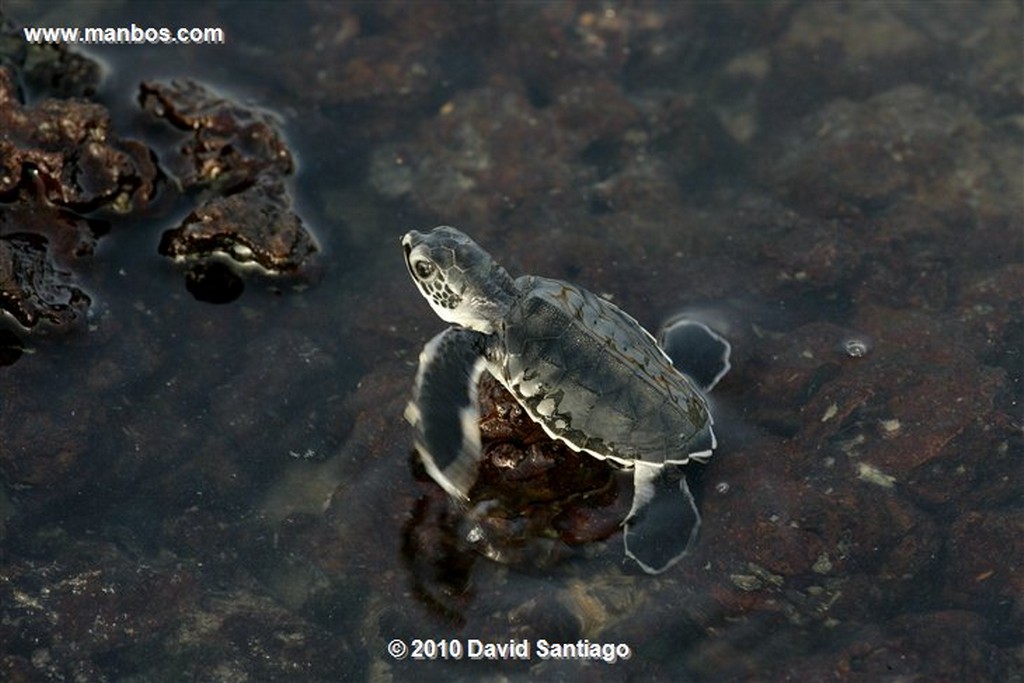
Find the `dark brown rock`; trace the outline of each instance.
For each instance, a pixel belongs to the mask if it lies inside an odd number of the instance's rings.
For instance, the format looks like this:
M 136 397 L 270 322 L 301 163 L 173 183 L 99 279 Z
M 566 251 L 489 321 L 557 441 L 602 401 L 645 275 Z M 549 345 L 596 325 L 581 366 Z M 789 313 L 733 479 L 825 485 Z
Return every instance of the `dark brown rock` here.
M 371 165 L 371 182 L 380 193 L 393 199 L 408 196 L 424 211 L 436 215 L 452 216 L 468 224 L 491 225 L 523 202 L 541 195 L 550 195 L 558 201 L 580 201 L 580 196 L 556 196 L 570 189 L 568 170 L 558 155 L 565 143 L 560 130 L 551 123 L 551 113 L 536 110 L 521 91 L 492 86 L 459 94 L 433 118 L 423 123 L 411 144 L 386 145 L 375 150 Z M 502 120 L 502 126 L 494 126 L 494 120 Z
M 771 636 L 757 648 L 743 648 L 740 643 L 730 643 L 724 648 L 731 658 L 717 660 L 721 668 L 710 668 L 708 662 L 698 662 L 699 670 L 736 680 L 755 681 L 781 681 L 831 678 L 854 681 L 872 681 L 896 677 L 912 680 L 954 680 L 968 678 L 983 680 L 1002 680 L 1016 668 L 1012 656 L 992 645 L 987 634 L 992 625 L 981 615 L 970 611 L 942 610 L 902 615 L 879 625 L 857 623 L 835 626 L 828 631 L 809 630 L 803 634 L 803 642 L 811 645 L 814 651 L 780 659 L 769 654 L 787 644 Z M 723 655 L 710 648 L 701 648 L 700 656 Z
M 180 147 L 164 158 L 183 191 L 195 187 L 207 189 L 199 207 L 186 218 L 178 229 L 164 233 L 159 253 L 176 258 L 202 259 L 218 252 L 241 264 L 257 264 L 270 273 L 293 273 L 308 269 L 310 257 L 319 250 L 316 242 L 291 208 L 291 198 L 283 180 L 295 170 L 292 156 L 269 114 L 240 105 L 189 79 L 167 83 L 143 83 L 139 101 L 144 110 L 187 133 Z M 199 299 L 228 302 L 239 295 L 241 281 L 213 266 L 197 266 L 189 273 L 189 287 Z
M 305 105 L 309 126 L 332 135 L 339 124 L 358 126 L 361 140 L 349 139 L 344 142 L 358 148 L 367 139 L 375 141 L 406 130 L 410 122 L 443 105 L 446 94 L 478 82 L 486 61 L 478 55 L 489 48 L 493 36 L 492 9 L 483 4 L 455 6 L 444 3 L 400 3 L 386 2 L 369 5 L 319 3 L 302 9 L 306 14 L 298 37 L 240 67 L 252 70 L 256 79 L 274 78 L 288 94 L 288 100 L 297 106 Z M 286 22 L 294 22 L 295 8 L 287 10 Z
M 464 553 L 477 553 L 506 564 L 551 565 L 572 555 L 571 548 L 604 540 L 616 532 L 628 511 L 628 502 L 619 495 L 612 466 L 585 453 L 578 453 L 547 436 L 500 384 L 488 375 L 481 380 L 480 402 L 483 455 L 478 478 L 470 493 L 468 506 L 454 505 L 422 471 L 419 477 L 431 486 L 432 494 L 418 505 L 427 505 L 418 515 L 431 519 L 439 515 L 448 538 L 441 546 Z M 407 527 L 407 543 L 427 546 L 417 535 L 430 531 Z
M 1024 85 L 1019 77 L 1019 27 L 1022 16 L 1020 6 L 1011 2 L 998 2 L 977 6 L 953 4 L 941 12 L 934 12 L 919 4 L 891 6 L 906 24 L 912 25 L 933 40 L 946 53 L 920 72 L 920 76 L 943 84 L 943 89 L 953 91 L 990 117 L 1013 116 L 1024 104 Z M 956 61 L 945 68 L 935 68 L 945 60 Z M 975 30 L 964 31 L 964 26 L 975 25 Z
M 83 318 L 91 302 L 90 297 L 78 286 L 72 273 L 54 263 L 46 237 L 31 233 L 2 234 L 0 230 L 0 311 L 5 311 L 26 328 L 32 328 L 43 321 L 57 327 L 70 326 Z
M 110 228 L 104 221 L 83 218 L 82 213 L 101 211 L 113 216 L 146 208 L 153 196 L 157 171 L 148 149 L 143 144 L 115 136 L 107 109 L 99 105 L 76 100 L 45 99 L 28 108 L 21 103 L 10 68 L 0 66 L 0 127 L 5 132 L 0 141 L 0 201 L 9 202 L 0 211 L 0 307 L 27 329 L 44 320 L 54 327 L 66 328 L 83 318 L 92 300 L 77 283 L 74 273 L 78 258 L 92 254 L 97 238 Z
M 497 506 L 488 507 L 488 517 L 519 520 L 517 534 L 540 537 L 551 536 L 553 527 L 565 543 L 576 544 L 605 539 L 616 530 L 628 510 L 621 505 L 612 466 L 585 453 L 576 452 L 549 437 L 538 424 L 533 422 L 510 394 L 493 378 L 485 376 L 481 383 L 481 427 L 484 455 L 478 480 L 470 494 L 471 500 L 499 502 Z
M 89 211 L 104 207 L 123 214 L 147 205 L 153 194 L 156 169 L 147 147 L 135 141 L 121 139 L 114 135 L 108 111 L 100 105 L 74 100 L 44 100 L 32 107 L 25 107 L 19 102 L 9 69 L 0 68 L 0 125 L 6 132 L 0 143 L 0 198 L 12 199 L 19 190 L 37 199 L 79 211 Z
M 1024 304 L 1018 294 L 1024 290 L 1024 264 L 1012 263 L 1001 268 L 976 274 L 965 282 L 956 307 L 956 315 L 969 331 L 971 346 L 978 358 L 1004 368 L 1011 378 L 1021 378 L 1022 371 L 1015 346 L 1022 332 L 1021 322 L 1024 318 Z
M 13 67 L 18 78 L 28 88 L 30 97 L 36 96 L 61 98 L 82 97 L 89 98 L 95 94 L 101 79 L 100 65 L 95 61 L 74 51 L 66 44 L 29 44 L 24 39 L 22 28 L 6 17 L 0 17 L 0 54 L 5 64 Z
M 275 177 L 287 176 L 295 169 L 292 156 L 269 115 L 243 106 L 210 90 L 201 84 L 191 80 L 177 80 L 170 83 L 146 82 L 140 86 L 139 105 L 151 115 L 166 120 L 180 130 L 189 133 L 174 156 L 162 160 L 184 189 L 199 187 L 213 188 L 218 194 L 230 194 L 253 184 L 258 176 L 266 172 Z
M 1004 372 L 983 366 L 957 341 L 958 335 L 918 315 L 884 309 L 866 309 L 858 330 L 850 331 L 832 327 L 810 326 L 764 345 L 758 363 L 772 359 L 755 403 L 766 427 L 795 438 L 809 456 L 828 443 L 830 456 L 855 468 L 859 476 L 895 482 L 932 503 L 952 503 L 985 480 L 974 452 L 997 448 L 1007 432 L 990 428 L 1002 423 L 994 401 L 1004 385 Z M 843 351 L 843 343 L 849 339 L 866 341 L 865 355 L 857 358 Z M 951 472 L 961 473 L 951 480 Z
M 918 185 L 934 175 L 932 170 L 952 166 L 953 160 L 949 144 L 951 137 L 978 135 L 978 123 L 966 108 L 948 97 L 934 94 L 917 86 L 905 86 L 879 95 L 862 103 L 840 100 L 833 102 L 803 122 L 798 136 L 808 144 L 802 147 L 794 138 L 781 143 L 782 155 L 774 161 L 768 174 L 773 182 L 793 200 L 814 207 L 820 214 L 841 216 L 856 211 L 876 211 L 918 191 Z
M 176 629 L 185 611 L 195 607 L 195 578 L 188 570 L 164 563 L 139 563 L 127 557 L 110 544 L 78 542 L 64 548 L 59 561 L 42 562 L 8 554 L 4 563 L 5 580 L 1 587 L 4 618 L 0 630 L 5 645 L 2 666 L 32 667 L 36 678 L 102 678 L 103 660 L 110 657 L 132 659 Z
M 195 258 L 221 253 L 242 264 L 255 263 L 272 273 L 295 273 L 307 267 L 318 248 L 313 238 L 304 227 L 301 220 L 291 209 L 289 196 L 281 180 L 270 175 L 265 175 L 256 180 L 254 184 L 235 194 L 211 199 L 191 213 L 179 228 L 165 233 L 160 243 L 160 253 L 176 258 Z
M 110 223 L 106 221 L 86 218 L 72 211 L 56 207 L 47 203 L 25 199 L 4 206 L 0 214 L 0 235 L 12 235 L 18 233 L 29 233 L 43 237 L 47 240 L 49 249 L 56 260 L 70 267 L 76 264 L 79 259 L 92 255 L 100 238 L 110 230 Z
M 947 569 L 945 594 L 957 605 L 978 610 L 1008 627 L 1006 636 L 1021 637 L 1024 633 L 1024 546 L 1024 512 L 1019 505 L 1012 503 L 1003 509 L 970 511 L 960 516 L 951 526 L 948 545 L 949 559 Z
M 949 250 L 957 250 L 957 266 L 986 268 L 1009 261 L 1003 254 L 993 255 L 986 245 L 1002 242 L 1007 253 L 1018 253 L 1024 245 L 1017 203 L 1006 189 L 1023 182 L 1020 162 L 1014 154 L 1016 134 L 1004 126 L 988 126 L 960 99 L 908 84 L 859 102 L 836 100 L 803 119 L 790 134 L 764 145 L 760 176 L 791 202 L 819 216 L 854 219 L 861 243 L 870 246 L 871 259 L 862 261 L 865 285 L 856 296 L 876 300 L 880 297 L 936 308 L 946 306 L 960 270 L 947 263 Z M 965 230 L 973 238 L 964 240 Z
M 765 108 L 773 115 L 789 115 L 841 95 L 860 99 L 903 82 L 909 72 L 921 78 L 928 74 L 929 61 L 948 56 L 911 21 L 905 20 L 896 8 L 883 5 L 809 5 L 799 7 L 789 18 L 784 31 L 771 44 L 773 74 L 761 93 Z

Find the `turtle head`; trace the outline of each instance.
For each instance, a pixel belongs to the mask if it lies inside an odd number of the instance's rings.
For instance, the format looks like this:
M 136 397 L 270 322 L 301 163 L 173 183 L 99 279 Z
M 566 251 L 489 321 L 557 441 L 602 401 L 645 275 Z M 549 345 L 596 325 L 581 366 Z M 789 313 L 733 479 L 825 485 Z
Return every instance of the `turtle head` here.
M 452 227 L 440 226 L 427 233 L 410 231 L 402 239 L 406 265 L 413 280 L 434 311 L 445 321 L 484 333 L 491 333 L 497 323 L 507 314 L 517 295 L 514 282 L 507 272 L 467 235 Z

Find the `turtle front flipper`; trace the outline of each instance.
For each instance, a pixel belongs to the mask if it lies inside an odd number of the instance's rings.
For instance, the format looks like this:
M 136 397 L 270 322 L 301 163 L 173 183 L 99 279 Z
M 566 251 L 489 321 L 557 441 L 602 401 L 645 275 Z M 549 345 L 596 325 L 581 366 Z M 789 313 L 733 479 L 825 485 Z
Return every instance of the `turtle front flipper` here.
M 731 346 L 725 339 L 701 322 L 681 316 L 670 321 L 663 327 L 658 340 L 659 344 L 672 361 L 677 370 L 694 380 L 703 391 L 710 391 L 730 368 Z
M 696 539 L 701 522 L 700 516 L 683 473 L 679 468 L 669 465 L 653 466 L 638 462 L 634 469 L 634 495 L 631 510 L 624 523 L 625 554 L 635 560 L 643 570 L 651 574 L 660 573 L 678 562 L 690 549 Z
M 434 337 L 421 352 L 413 397 L 405 411 L 406 420 L 415 428 L 414 444 L 429 475 L 453 497 L 465 501 L 476 479 L 481 455 L 481 446 L 477 397 L 479 379 L 486 366 L 484 351 L 485 335 L 467 329 L 452 327 Z

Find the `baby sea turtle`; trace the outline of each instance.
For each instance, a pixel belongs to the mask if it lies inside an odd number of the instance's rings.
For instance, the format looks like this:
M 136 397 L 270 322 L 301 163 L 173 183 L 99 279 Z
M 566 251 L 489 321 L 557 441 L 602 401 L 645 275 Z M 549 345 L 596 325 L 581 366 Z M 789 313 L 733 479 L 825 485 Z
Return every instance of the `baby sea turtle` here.
M 687 553 L 697 535 L 701 519 L 679 464 L 707 461 L 717 444 L 704 391 L 709 390 L 728 370 L 729 343 L 699 322 L 681 319 L 666 327 L 661 340 L 676 360 L 676 365 L 648 332 L 618 307 L 582 288 L 561 281 L 534 276 L 512 277 L 469 237 L 453 227 L 441 226 L 425 234 L 412 230 L 401 239 L 408 270 L 420 291 L 440 318 L 453 325 L 430 340 L 421 352 L 413 397 L 404 416 L 415 427 L 415 445 L 429 475 L 457 501 L 467 502 L 482 458 L 477 397 L 479 379 L 485 370 L 502 384 L 549 436 L 574 449 L 634 470 L 633 504 L 624 521 L 625 553 L 649 573 L 663 572 Z

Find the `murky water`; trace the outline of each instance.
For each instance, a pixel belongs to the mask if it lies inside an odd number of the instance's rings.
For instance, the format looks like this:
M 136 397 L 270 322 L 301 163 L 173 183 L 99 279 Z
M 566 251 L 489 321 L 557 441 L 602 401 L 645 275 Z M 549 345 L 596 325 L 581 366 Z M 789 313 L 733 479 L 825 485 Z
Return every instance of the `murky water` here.
M 1021 421 L 1022 251 L 1020 6 L 778 5 L 301 5 L 32 6 L 14 2 L 6 16 L 27 26 L 222 26 L 226 44 L 90 46 L 107 71 L 94 100 L 110 110 L 117 136 L 143 140 L 165 164 L 172 139 L 139 112 L 138 83 L 188 77 L 274 117 L 298 164 L 287 183 L 293 207 L 321 246 L 314 276 L 290 280 L 241 270 L 242 295 L 223 306 L 199 301 L 185 288 L 185 266 L 158 254 L 159 239 L 194 208 L 190 193 L 117 219 L 73 272 L 93 300 L 86 321 L 67 332 L 27 331 L 5 318 L 22 354 L 0 368 L 0 466 L 3 474 L 2 669 L 9 680 L 389 680 L 535 676 L 555 680 L 757 680 L 908 677 L 1017 680 L 1022 674 L 1020 562 L 1024 557 Z M 421 346 L 442 328 L 407 277 L 398 240 L 405 231 L 445 223 L 463 227 L 512 271 L 568 279 L 610 298 L 651 329 L 680 312 L 697 315 L 730 338 L 734 366 L 712 396 L 721 447 L 692 483 L 705 520 L 696 550 L 665 574 L 649 577 L 623 558 L 621 535 L 601 510 L 628 511 L 629 478 L 608 486 L 606 499 L 497 563 L 472 549 L 454 510 L 411 455 L 411 433 L 403 418 Z

